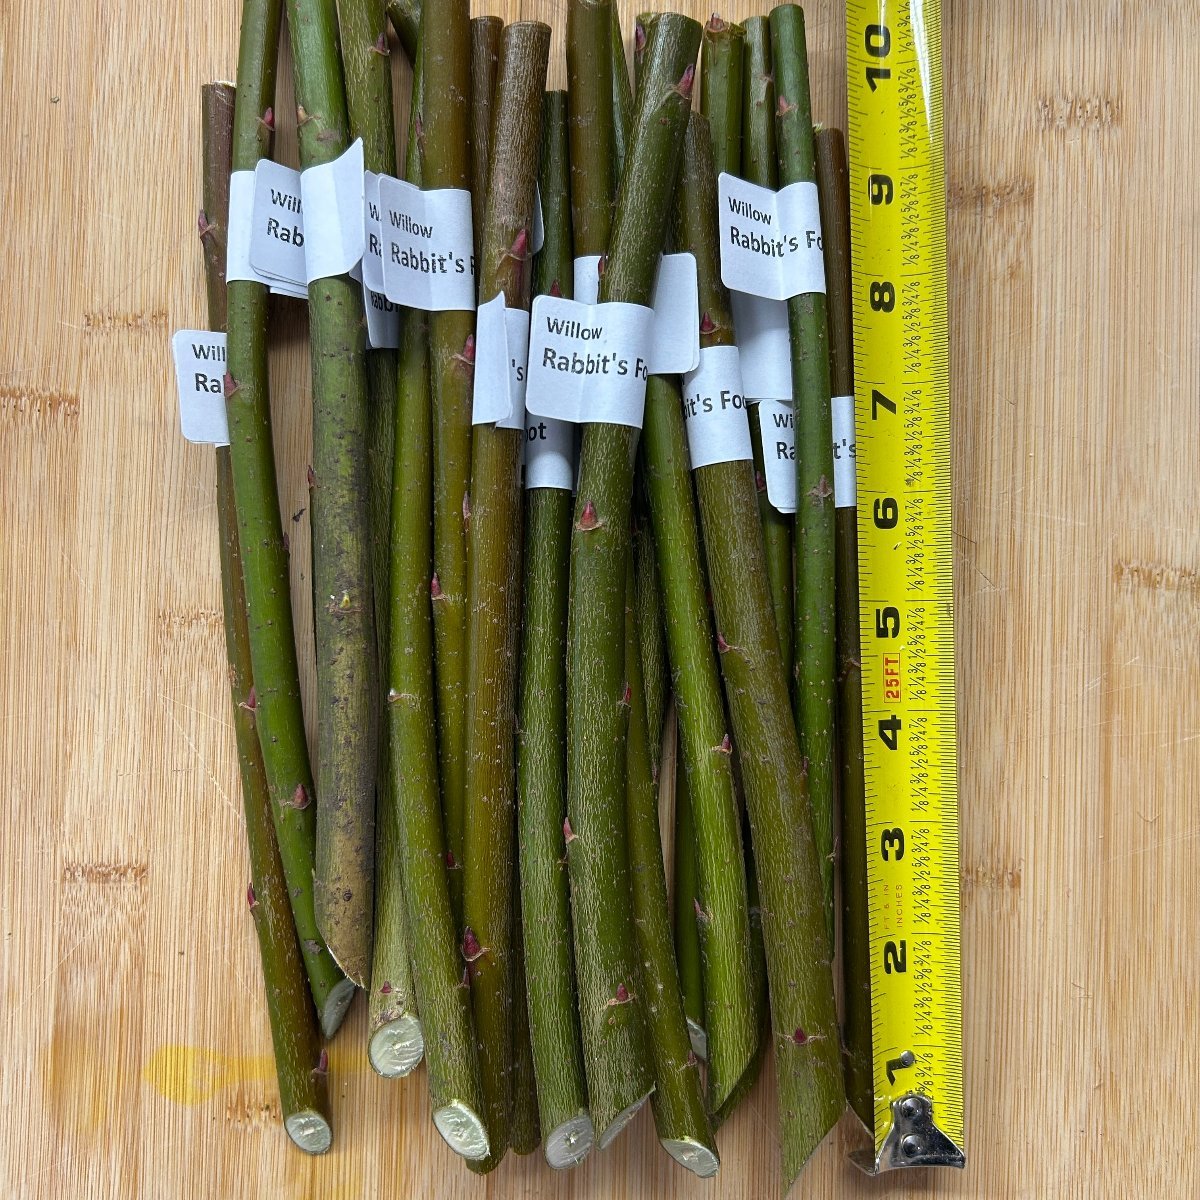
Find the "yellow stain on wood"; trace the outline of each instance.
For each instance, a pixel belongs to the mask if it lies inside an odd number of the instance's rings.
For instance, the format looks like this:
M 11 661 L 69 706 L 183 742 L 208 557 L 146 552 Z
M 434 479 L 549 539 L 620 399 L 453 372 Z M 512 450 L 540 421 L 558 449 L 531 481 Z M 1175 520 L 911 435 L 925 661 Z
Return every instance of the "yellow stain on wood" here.
M 142 1070 L 142 1079 L 163 1097 L 178 1104 L 199 1105 L 214 1099 L 226 1088 L 254 1083 L 275 1084 L 276 1075 L 273 1055 L 231 1055 L 202 1046 L 175 1044 L 168 1044 L 157 1048 Z M 340 1079 L 369 1073 L 362 1062 L 352 1054 L 330 1050 L 330 1075 Z
M 165 1098 L 179 1104 L 192 1105 L 201 1104 L 214 1098 L 225 1088 L 247 1082 L 273 1082 L 275 1078 L 274 1058 L 270 1055 L 229 1055 L 203 1047 L 184 1045 L 165 1045 L 156 1050 L 142 1072 L 142 1079 Z

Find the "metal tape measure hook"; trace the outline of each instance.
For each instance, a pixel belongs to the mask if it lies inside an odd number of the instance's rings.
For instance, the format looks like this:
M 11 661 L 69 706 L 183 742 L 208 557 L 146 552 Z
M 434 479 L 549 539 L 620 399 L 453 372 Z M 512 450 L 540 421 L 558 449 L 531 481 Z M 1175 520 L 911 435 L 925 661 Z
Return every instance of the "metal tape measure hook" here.
M 873 1176 L 896 1168 L 938 1166 L 964 1168 L 966 1160 L 963 1152 L 934 1122 L 932 1101 L 922 1094 L 910 1092 L 896 1099 L 891 1106 L 893 1122 L 876 1157 L 869 1151 L 858 1151 L 851 1155 L 852 1161 L 866 1173 Z

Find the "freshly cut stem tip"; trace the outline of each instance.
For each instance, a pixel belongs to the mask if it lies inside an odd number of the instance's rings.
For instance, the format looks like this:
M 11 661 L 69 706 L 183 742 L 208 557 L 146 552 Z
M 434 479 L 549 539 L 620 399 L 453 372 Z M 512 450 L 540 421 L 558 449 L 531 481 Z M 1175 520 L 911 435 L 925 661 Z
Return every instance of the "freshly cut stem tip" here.
M 462 1102 L 452 1101 L 434 1109 L 432 1116 L 435 1127 L 449 1146 L 469 1162 L 476 1162 L 486 1159 L 489 1153 L 489 1142 L 483 1122 L 471 1106 Z
M 689 1139 L 679 1139 L 665 1138 L 659 1142 L 674 1160 L 700 1178 L 705 1179 L 715 1177 L 719 1168 L 719 1158 L 713 1149 L 706 1145 Z
M 332 1130 L 328 1120 L 318 1113 L 308 1112 L 292 1114 L 285 1118 L 285 1128 L 289 1136 L 299 1149 L 311 1154 L 323 1154 L 330 1148 L 332 1141 Z
M 371 1037 L 368 1044 L 368 1052 L 370 1063 L 377 1073 L 385 1077 L 401 1077 L 410 1073 L 420 1062 L 424 1053 L 424 1041 L 420 1022 L 414 1014 L 407 1013 L 390 1020 L 376 1031 Z
M 590 1117 L 585 1112 L 559 1123 L 545 1138 L 544 1151 L 547 1162 L 553 1168 L 564 1169 L 576 1166 L 588 1156 L 594 1143 L 594 1128 Z

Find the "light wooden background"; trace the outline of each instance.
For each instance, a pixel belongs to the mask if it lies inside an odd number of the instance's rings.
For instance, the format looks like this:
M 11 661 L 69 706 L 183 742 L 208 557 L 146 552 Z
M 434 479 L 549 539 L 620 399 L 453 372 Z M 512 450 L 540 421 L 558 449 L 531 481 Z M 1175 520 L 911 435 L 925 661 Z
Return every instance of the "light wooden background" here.
M 569 1176 L 511 1157 L 486 1184 L 467 1173 L 431 1131 L 421 1081 L 382 1083 L 365 1066 L 361 1002 L 334 1047 L 336 1149 L 316 1162 L 289 1151 L 280 1128 L 251 922 L 223 658 L 211 454 L 180 439 L 167 350 L 172 329 L 204 322 L 197 237 L 200 83 L 233 73 L 239 6 L 12 0 L 0 6 L 0 106 L 6 129 L 0 228 L 3 316 L 0 320 L 0 855 L 0 1182 L 7 1197 L 574 1197 L 769 1197 L 779 1192 L 771 1097 L 762 1086 L 723 1134 L 721 1179 L 699 1185 L 657 1151 L 648 1114 L 612 1149 Z M 1196 1195 L 1200 1166 L 1190 1114 L 1198 1069 L 1200 812 L 1198 369 L 1196 2 L 952 1 L 945 16 L 960 664 L 968 1172 L 865 1182 L 844 1161 L 848 1132 L 830 1138 L 795 1190 L 795 1196 L 1145 1197 Z M 284 514 L 306 506 L 307 368 L 302 315 L 281 305 L 274 381 Z M 809 5 L 818 117 L 838 121 L 844 101 L 840 5 Z M 308 628 L 305 517 L 290 526 L 299 627 Z M 562 2 L 528 0 L 508 10 L 565 24 Z

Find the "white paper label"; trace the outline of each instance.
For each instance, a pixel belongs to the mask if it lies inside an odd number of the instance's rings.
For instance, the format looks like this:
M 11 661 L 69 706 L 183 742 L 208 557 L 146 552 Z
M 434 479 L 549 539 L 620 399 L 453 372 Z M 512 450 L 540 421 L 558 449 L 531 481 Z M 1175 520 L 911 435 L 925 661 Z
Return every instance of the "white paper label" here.
M 741 352 L 742 379 L 748 402 L 753 403 L 764 398 L 791 402 L 793 396 L 790 345 L 787 309 L 785 302 L 760 297 L 741 292 L 731 292 L 731 298 L 738 346 Z
M 700 362 L 699 328 L 700 320 L 696 259 L 691 253 L 662 255 L 651 296 L 654 322 L 650 352 L 651 374 L 682 374 L 696 369 Z
M 257 273 L 272 282 L 282 281 L 296 288 L 306 288 L 305 265 L 305 239 L 300 172 L 267 159 L 261 159 L 255 168 L 249 256 L 251 265 Z
M 224 384 L 226 369 L 226 334 L 185 329 L 176 332 L 171 342 L 177 382 L 182 434 L 189 442 L 227 447 L 229 440 Z
M 758 406 L 767 493 L 771 505 L 779 512 L 789 514 L 796 511 L 796 474 L 794 444 L 794 415 L 791 405 L 772 400 L 762 400 Z
M 575 427 L 569 423 L 527 414 L 524 466 L 525 470 L 524 482 L 526 489 L 547 488 L 573 491 L 575 479 Z
M 255 282 L 268 286 L 273 293 L 299 298 L 307 298 L 307 288 L 302 284 L 286 284 L 256 271 L 250 261 L 250 250 L 253 222 L 253 206 L 255 187 L 255 172 L 250 170 L 233 172 L 230 177 L 229 220 L 227 235 L 227 256 L 226 281 L 238 280 Z
M 535 192 L 531 236 L 533 253 L 539 253 L 543 248 L 545 237 L 544 216 L 539 186 L 535 182 Z
M 384 175 L 379 181 L 384 285 L 385 295 L 395 303 L 428 311 L 475 310 L 471 192 L 457 188 L 424 191 L 405 181 Z
M 855 507 L 857 502 L 856 489 L 856 438 L 854 396 L 847 395 L 832 397 L 832 413 L 835 503 L 836 508 Z
M 310 167 L 301 173 L 302 208 L 305 222 L 305 266 L 307 282 L 346 274 L 363 259 L 365 243 L 364 203 L 364 161 L 362 140 L 357 138 L 339 157 L 331 162 Z
M 649 345 L 649 374 L 681 374 L 696 369 L 699 362 L 699 305 L 696 261 L 691 253 L 665 255 L 661 257 L 651 296 L 653 328 Z M 591 304 L 597 302 L 600 256 L 584 256 L 574 261 L 574 295 L 577 300 Z
M 400 308 L 389 300 L 381 293 L 373 291 L 363 283 L 363 300 L 367 326 L 368 346 L 372 349 L 391 349 L 398 348 L 400 344 Z
M 641 427 L 644 410 L 652 320 L 649 308 L 627 303 L 590 304 L 544 295 L 534 299 L 530 339 L 526 406 L 532 414 L 575 423 L 592 422 Z
M 362 280 L 372 292 L 382 293 L 384 289 L 381 220 L 381 211 L 379 199 L 379 183 L 381 176 L 373 172 L 365 171 L 363 192 L 364 240 L 364 250 L 362 262 Z
M 600 256 L 584 256 L 573 259 L 573 294 L 575 299 L 582 303 L 593 304 L 597 302 L 599 286 L 599 272 Z
M 476 327 L 473 414 L 473 424 L 496 423 L 499 428 L 525 429 L 525 390 L 530 314 L 523 309 L 507 309 L 502 293 L 478 308 Z
M 701 349 L 698 369 L 685 375 L 682 388 L 684 414 L 692 469 L 723 462 L 752 460 L 753 454 L 739 363 L 739 352 L 737 346 L 715 346 Z
M 804 293 L 824 293 L 826 289 L 817 184 L 798 181 L 776 192 L 723 172 L 718 177 L 721 270 L 722 280 L 728 288 L 782 301 Z

